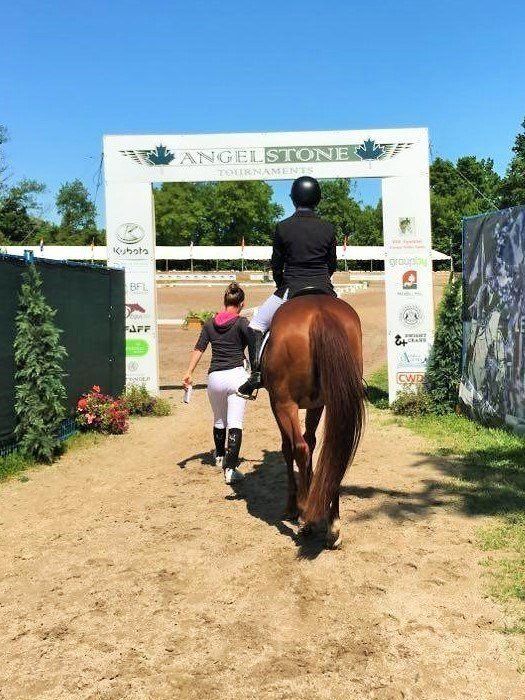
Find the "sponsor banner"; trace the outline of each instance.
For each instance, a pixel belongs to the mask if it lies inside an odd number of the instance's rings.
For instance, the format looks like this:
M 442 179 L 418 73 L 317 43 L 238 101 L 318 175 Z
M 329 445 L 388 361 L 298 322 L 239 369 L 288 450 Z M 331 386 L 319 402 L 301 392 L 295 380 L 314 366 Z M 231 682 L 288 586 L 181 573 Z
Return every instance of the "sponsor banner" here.
M 126 374 L 127 383 L 144 384 L 153 393 L 158 392 L 158 370 L 157 351 L 156 312 L 154 224 L 151 187 L 145 184 L 129 183 L 124 186 L 107 183 L 107 245 L 109 265 L 123 267 L 125 271 Z
M 225 180 L 291 179 L 306 174 L 321 178 L 332 177 L 379 177 L 421 172 L 421 163 L 428 165 L 428 134 L 426 129 L 381 129 L 346 131 L 331 131 L 186 135 L 104 136 L 104 160 L 106 179 L 112 182 L 202 181 Z
M 423 380 L 433 336 L 433 319 L 432 264 L 430 246 L 426 248 L 408 248 L 401 250 L 396 246 L 385 248 L 385 279 L 387 310 L 387 325 L 389 380 L 389 397 L 392 402 L 401 391 L 416 390 Z

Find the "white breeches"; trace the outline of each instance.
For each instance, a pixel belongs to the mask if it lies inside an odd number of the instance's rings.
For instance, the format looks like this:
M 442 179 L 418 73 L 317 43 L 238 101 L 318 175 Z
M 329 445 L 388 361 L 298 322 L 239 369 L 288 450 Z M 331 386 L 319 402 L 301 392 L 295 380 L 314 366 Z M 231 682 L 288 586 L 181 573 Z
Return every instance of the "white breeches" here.
M 246 381 L 248 374 L 242 366 L 236 368 L 211 372 L 208 376 L 207 392 L 214 416 L 214 426 L 218 428 L 238 428 L 242 429 L 244 415 L 246 404 L 246 400 L 236 395 L 236 392 L 240 385 Z
M 278 295 L 273 294 L 257 309 L 249 325 L 253 329 L 265 332 L 269 329 L 273 317 L 278 308 L 286 301 L 287 294 L 285 294 L 285 298 L 281 299 Z

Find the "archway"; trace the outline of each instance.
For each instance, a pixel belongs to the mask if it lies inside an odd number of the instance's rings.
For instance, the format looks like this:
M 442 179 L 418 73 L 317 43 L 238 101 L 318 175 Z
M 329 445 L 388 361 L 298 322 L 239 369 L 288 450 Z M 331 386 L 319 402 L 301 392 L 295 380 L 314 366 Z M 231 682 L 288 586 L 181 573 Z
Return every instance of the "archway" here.
M 381 178 L 382 186 L 389 391 L 390 401 L 403 389 L 422 381 L 433 336 L 433 306 L 428 147 L 428 132 L 425 128 L 405 129 L 181 135 L 113 135 L 104 137 L 104 154 L 108 264 L 125 267 L 126 273 L 126 301 L 144 309 L 139 323 L 131 325 L 126 335 L 128 383 L 145 384 L 151 392 L 158 392 L 158 347 L 155 284 L 155 226 L 152 184 L 157 182 L 239 180 L 288 180 L 306 174 L 319 178 Z

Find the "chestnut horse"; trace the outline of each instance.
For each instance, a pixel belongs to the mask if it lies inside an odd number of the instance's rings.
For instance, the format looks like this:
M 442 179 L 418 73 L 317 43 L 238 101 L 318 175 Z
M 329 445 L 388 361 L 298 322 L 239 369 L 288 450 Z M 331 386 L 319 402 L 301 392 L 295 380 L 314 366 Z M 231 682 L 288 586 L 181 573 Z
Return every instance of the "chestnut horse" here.
M 342 479 L 359 443 L 365 416 L 362 370 L 362 337 L 359 317 L 353 308 L 343 301 L 327 295 L 309 294 L 295 297 L 281 306 L 273 318 L 270 337 L 263 359 L 263 380 L 270 397 L 272 409 L 282 436 L 282 450 L 288 473 L 288 498 L 286 515 L 292 519 L 299 518 L 302 534 L 309 534 L 314 523 L 327 519 L 327 547 L 338 548 L 341 543 L 339 512 L 339 492 Z M 316 444 L 316 431 L 324 409 L 326 409 L 323 443 L 315 470 L 311 466 Z M 306 409 L 305 431 L 302 435 L 298 409 Z M 294 473 L 294 460 L 298 468 L 297 482 Z

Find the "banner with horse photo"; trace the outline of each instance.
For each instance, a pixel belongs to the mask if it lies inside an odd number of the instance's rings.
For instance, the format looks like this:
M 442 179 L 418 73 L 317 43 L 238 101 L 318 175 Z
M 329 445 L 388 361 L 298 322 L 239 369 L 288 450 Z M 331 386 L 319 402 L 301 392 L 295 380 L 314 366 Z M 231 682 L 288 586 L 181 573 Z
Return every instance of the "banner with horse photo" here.
M 474 418 L 488 424 L 497 425 L 505 424 L 519 432 L 525 432 L 525 205 L 465 219 L 463 230 L 463 277 L 464 289 L 462 378 L 460 388 L 460 399 Z

